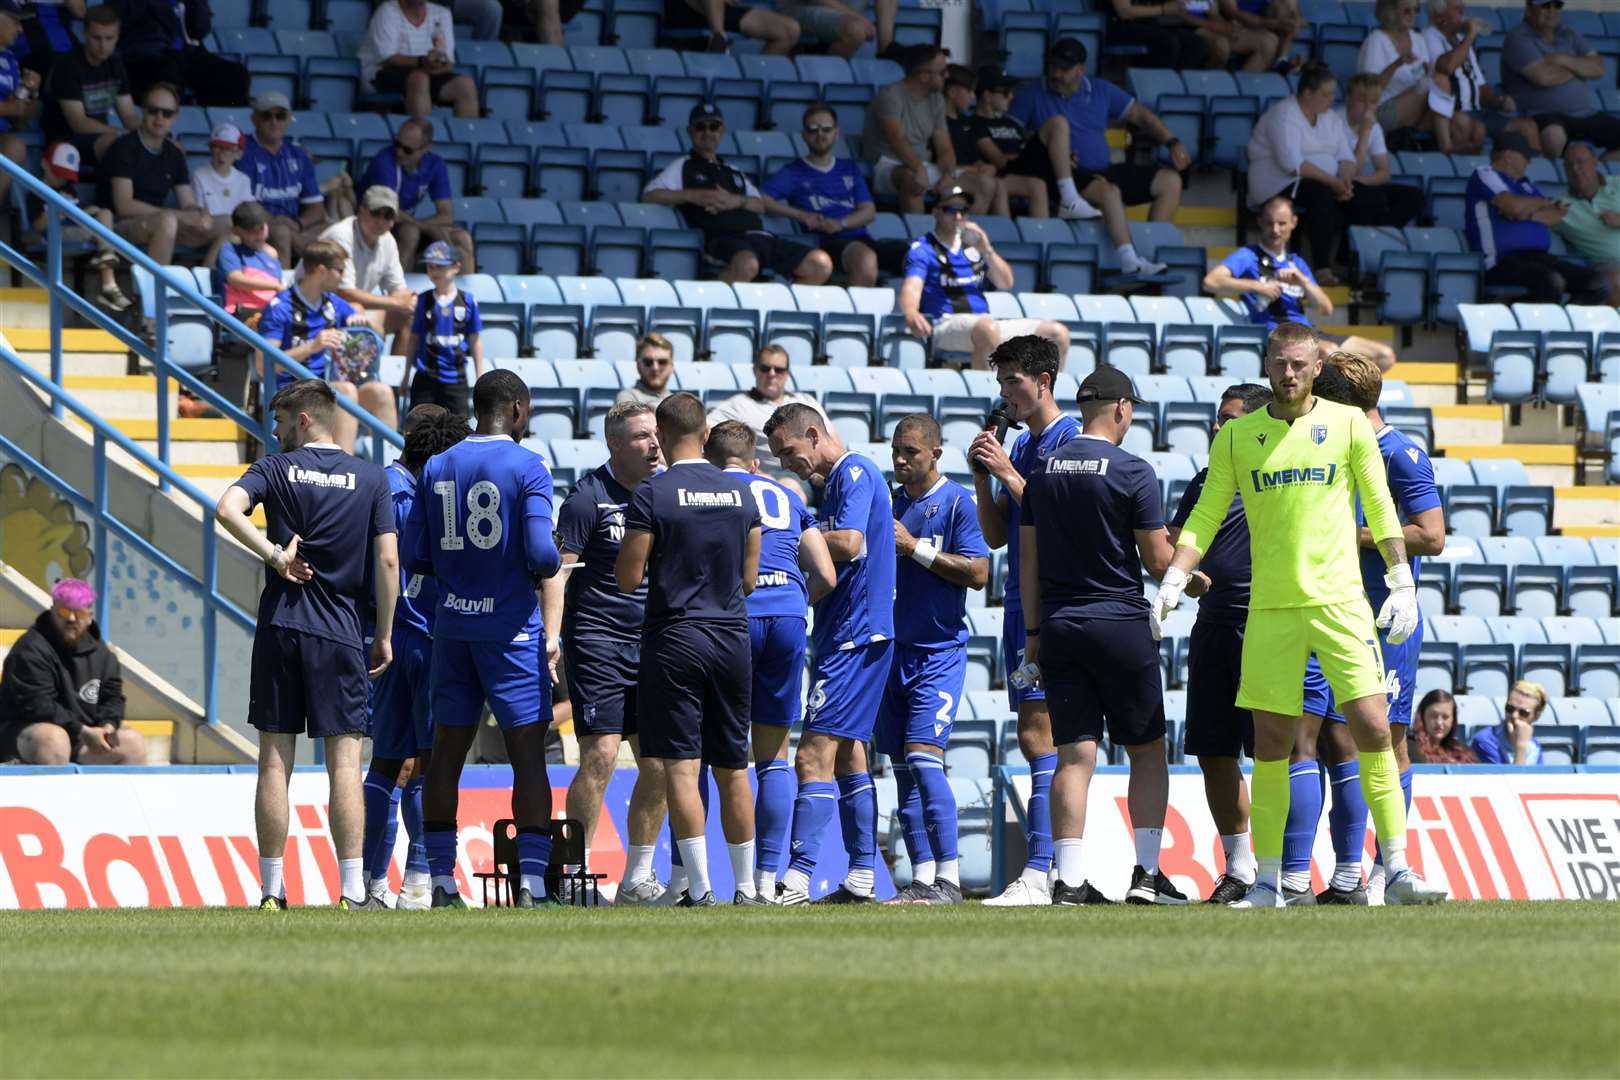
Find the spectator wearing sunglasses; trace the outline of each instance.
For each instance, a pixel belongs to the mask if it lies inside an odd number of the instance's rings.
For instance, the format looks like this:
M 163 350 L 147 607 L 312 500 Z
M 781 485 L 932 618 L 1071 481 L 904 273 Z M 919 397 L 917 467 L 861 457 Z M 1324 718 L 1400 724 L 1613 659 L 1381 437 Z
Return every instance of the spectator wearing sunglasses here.
M 391 145 L 380 150 L 364 170 L 359 185 L 361 191 L 377 186 L 386 187 L 398 192 L 400 209 L 394 230 L 402 265 L 413 267 L 422 241 L 448 243 L 459 251 L 464 272 L 476 271 L 472 239 L 466 231 L 453 225 L 453 193 L 448 169 L 443 159 L 431 150 L 434 133 L 432 122 L 425 118 L 413 118 L 402 123 Z M 431 216 L 415 216 L 425 195 L 433 203 Z
M 236 166 L 253 182 L 253 198 L 271 214 L 270 241 L 284 265 L 292 265 L 307 244 L 319 238 L 327 224 L 324 200 L 316 174 L 314 162 L 306 150 L 287 135 L 292 116 L 288 96 L 276 90 L 258 94 L 253 105 L 254 133 L 245 140 L 242 156 Z
M 1539 765 L 1543 763 L 1542 747 L 1532 734 L 1533 725 L 1539 720 L 1547 701 L 1546 689 L 1539 684 L 1528 680 L 1520 680 L 1512 686 L 1503 709 L 1503 724 L 1476 733 L 1468 743 L 1481 764 Z
M 143 249 L 159 264 L 173 263 L 176 244 L 207 248 L 215 241 L 216 222 L 195 200 L 184 151 L 169 137 L 179 111 L 179 90 L 171 84 L 156 83 L 146 93 L 140 126 L 111 143 L 99 166 L 97 202 L 112 209 L 117 233 Z
M 199 42 L 208 38 L 212 28 L 212 14 L 209 0 L 111 0 L 121 17 L 124 31 L 119 50 L 128 69 L 136 100 L 142 100 L 147 89 L 160 81 L 182 87 L 198 105 L 210 107 L 239 107 L 248 104 L 250 77 L 245 65 L 209 53 Z
M 399 206 L 397 194 L 391 188 L 376 186 L 364 190 L 355 215 L 333 224 L 324 231 L 320 239 L 336 242 L 346 252 L 347 260 L 336 294 L 364 315 L 366 323 L 382 335 L 397 334 L 407 327 L 415 312 L 416 296 L 406 285 L 396 242 L 392 234 Z
M 776 345 L 765 345 L 759 352 L 754 363 L 755 387 L 722 400 L 708 415 L 707 423 L 711 431 L 724 421 L 738 421 L 749 427 L 755 434 L 755 456 L 762 468 L 780 467 L 776 457 L 771 451 L 763 430 L 767 421 L 781 405 L 799 403 L 812 407 L 825 418 L 825 414 L 814 396 L 787 390 L 790 379 L 790 358 L 786 350 Z
M 435 105 L 449 105 L 457 117 L 474 118 L 479 116 L 477 86 L 471 76 L 454 71 L 455 39 L 451 9 L 421 0 L 385 0 L 374 12 L 358 53 L 362 71 L 362 81 L 377 94 L 402 93 L 405 113 L 418 117 L 428 116 Z
M 1550 159 L 1560 157 L 1568 141 L 1586 141 L 1604 149 L 1611 158 L 1620 147 L 1620 115 L 1601 110 L 1597 88 L 1605 73 L 1604 60 L 1579 31 L 1562 25 L 1563 0 L 1526 0 L 1523 22 L 1505 35 L 1501 59 L 1502 89 L 1516 100 L 1522 112 L 1534 118 L 1541 131 L 1541 148 Z
M 674 350 L 668 339 L 654 331 L 641 336 L 635 345 L 637 378 L 632 385 L 621 390 L 615 397 L 615 405 L 631 400 L 654 408 L 674 391 L 669 385 L 674 367 Z

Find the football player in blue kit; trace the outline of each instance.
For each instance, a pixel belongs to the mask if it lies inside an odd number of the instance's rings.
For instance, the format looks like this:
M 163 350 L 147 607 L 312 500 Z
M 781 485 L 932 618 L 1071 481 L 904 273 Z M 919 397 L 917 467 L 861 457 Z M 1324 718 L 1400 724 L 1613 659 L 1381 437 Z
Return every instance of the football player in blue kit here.
M 665 471 L 638 486 L 625 513 L 625 532 L 614 569 L 620 592 L 630 594 L 646 585 L 645 620 L 636 696 L 637 719 L 644 758 L 661 762 L 672 829 L 689 883 L 676 906 L 714 906 L 706 843 L 706 809 L 700 793 L 700 767 L 708 766 L 714 778 L 735 886 L 734 905 L 766 905 L 754 888 L 754 809 L 748 774 L 748 739 L 752 674 L 746 597 L 754 590 L 761 550 L 761 516 L 745 483 L 703 459 L 707 417 L 699 398 L 682 392 L 665 399 L 657 408 L 658 441 L 670 463 Z
M 372 759 L 364 783 L 366 819 L 364 853 L 368 893 L 387 902 L 388 869 L 393 853 L 399 820 L 402 816 L 410 842 L 398 909 L 421 910 L 431 903 L 431 885 L 422 833 L 422 774 L 432 743 L 429 672 L 437 588 L 433 578 L 402 571 L 400 597 L 395 609 L 392 665 L 375 684 L 371 710 Z M 415 407 L 406 417 L 402 428 L 405 444 L 403 455 L 385 469 L 398 522 L 406 521 L 416 493 L 418 474 L 429 459 L 461 441 L 468 434 L 465 419 L 432 404 Z
M 814 661 L 809 702 L 795 764 L 800 786 L 794 809 L 790 865 L 781 882 L 778 900 L 788 906 L 807 902 L 823 834 L 837 806 L 850 867 L 845 882 L 819 903 L 875 903 L 876 796 L 866 761 L 866 744 L 872 737 L 893 652 L 893 614 L 896 567 L 891 500 L 880 469 L 870 459 L 846 449 L 821 414 L 808 405 L 793 403 L 780 407 L 764 426 L 769 445 L 783 466 L 808 483 L 817 477 L 825 481 L 819 527 L 838 572 L 836 588 L 816 605 L 812 645 Z
M 486 700 L 503 733 L 513 772 L 512 813 L 516 823 L 521 882 L 513 906 L 532 907 L 545 899 L 545 876 L 550 859 L 552 794 L 546 767 L 544 740 L 551 717 L 551 680 L 537 583 L 558 573 L 560 561 L 553 537 L 552 478 L 543 458 L 518 443 L 527 428 L 531 395 L 523 379 L 505 368 L 483 374 L 473 389 L 476 432 L 424 465 L 406 528 L 407 569 L 436 577 L 439 591 L 431 667 L 431 696 L 435 735 L 423 793 L 424 836 L 433 883 L 432 907 L 465 907 L 455 880 L 459 779 Z
M 253 645 L 248 720 L 260 733 L 255 809 L 263 910 L 286 909 L 283 864 L 289 813 L 288 792 L 299 733 L 323 740 L 330 787 L 330 819 L 340 878 L 339 907 L 359 910 L 386 906 L 367 895 L 363 875 L 363 803 L 359 767 L 366 726 L 367 678 L 380 676 L 391 664 L 393 619 L 399 588 L 399 563 L 394 508 L 383 469 L 340 450 L 331 435 L 337 409 L 334 391 L 324 380 L 292 381 L 268 402 L 281 451 L 259 459 L 218 499 L 216 520 L 270 568 L 260 602 Z M 368 659 L 363 642 L 364 604 L 373 600 L 377 624 Z M 260 503 L 266 508 L 267 530 L 261 534 L 247 515 Z
M 892 439 L 892 458 L 899 489 L 895 494 L 893 535 L 896 553 L 895 651 L 877 725 L 877 749 L 894 761 L 902 826 L 914 879 L 896 896 L 896 902 L 957 905 L 963 901 L 958 871 L 957 806 L 944 768 L 944 754 L 964 688 L 967 660 L 966 590 L 986 588 L 989 578 L 989 550 L 979 529 L 971 491 L 939 474 L 942 439 L 939 423 L 926 414 L 911 414 L 899 421 Z
M 814 519 L 797 492 L 758 472 L 754 431 L 741 421 L 725 421 L 710 429 L 704 457 L 748 486 L 761 517 L 762 539 L 756 586 L 747 601 L 752 662 L 751 735 L 756 780 L 754 885 L 759 896 L 775 904 L 784 848 L 798 786 L 788 755 L 790 730 L 801 716 L 807 605 L 830 593 L 836 582 L 836 570 Z

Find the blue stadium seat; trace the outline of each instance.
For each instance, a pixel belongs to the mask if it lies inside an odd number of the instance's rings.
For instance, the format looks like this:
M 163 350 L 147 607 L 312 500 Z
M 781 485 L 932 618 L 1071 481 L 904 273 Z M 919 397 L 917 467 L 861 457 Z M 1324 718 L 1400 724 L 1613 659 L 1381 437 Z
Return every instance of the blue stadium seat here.
M 1496 488 L 1480 485 L 1457 485 L 1446 488 L 1442 493 L 1446 506 L 1445 515 L 1449 531 L 1463 536 L 1484 537 L 1491 535 L 1497 516 L 1498 498 Z
M 1550 530 L 1553 514 L 1553 488 L 1548 486 L 1512 485 L 1503 490 L 1501 510 L 1501 523 L 1505 531 L 1512 535 L 1531 537 L 1544 535 Z
M 1513 609 L 1521 615 L 1539 618 L 1554 617 L 1562 606 L 1564 574 L 1562 568 L 1535 564 L 1523 564 L 1512 567 L 1511 600 Z
M 1573 672 L 1573 683 L 1583 696 L 1606 699 L 1620 697 L 1620 645 L 1610 644 L 1577 644 L 1575 648 Z
M 1504 643 L 1467 644 L 1462 647 L 1460 676 L 1461 684 L 1468 693 L 1495 698 L 1505 698 L 1514 679 L 1517 668 L 1516 646 Z
M 1493 619 L 1501 615 L 1506 605 L 1508 575 L 1508 567 L 1500 565 L 1463 563 L 1456 566 L 1454 572 L 1452 604 L 1461 614 Z
M 1518 677 L 1536 682 L 1544 686 L 1550 696 L 1563 697 L 1572 683 L 1571 677 L 1573 666 L 1571 646 L 1563 643 L 1540 643 L 1533 642 L 1520 645 L 1520 666 Z
M 877 419 L 877 397 L 872 393 L 828 391 L 821 399 L 821 405 L 842 441 L 847 444 L 870 442 L 876 429 Z
M 542 303 L 530 305 L 527 312 L 528 336 L 533 352 L 540 357 L 551 359 L 559 364 L 580 355 L 584 336 L 585 318 L 583 310 L 576 305 Z M 580 382 L 569 382 L 559 366 L 558 371 L 564 386 L 584 386 Z
M 1454 691 L 1460 666 L 1460 645 L 1451 642 L 1425 640 L 1420 643 L 1418 668 L 1413 692 L 1420 697 L 1432 689 L 1442 689 L 1449 693 Z
M 538 111 L 541 118 L 556 123 L 585 124 L 592 115 L 595 90 L 595 76 L 590 72 L 551 68 L 542 70 L 538 86 Z

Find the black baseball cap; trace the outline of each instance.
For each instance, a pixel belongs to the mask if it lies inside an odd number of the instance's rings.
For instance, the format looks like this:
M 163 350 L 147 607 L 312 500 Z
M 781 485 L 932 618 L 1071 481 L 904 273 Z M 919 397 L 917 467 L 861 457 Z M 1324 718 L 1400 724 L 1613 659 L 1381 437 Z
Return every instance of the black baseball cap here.
M 1130 377 L 1118 368 L 1107 366 L 1097 368 L 1081 382 L 1077 396 L 1077 402 L 1129 400 L 1138 405 L 1146 405 L 1147 401 L 1139 396 Z
M 689 113 L 688 124 L 694 124 L 700 120 L 709 119 L 717 119 L 724 123 L 724 116 L 720 108 L 712 102 L 700 102 L 692 107 Z
M 1069 68 L 1087 62 L 1088 55 L 1085 45 L 1076 38 L 1062 38 L 1055 42 L 1049 49 L 1047 56 L 1049 64 L 1065 68 Z
M 991 64 L 980 66 L 977 70 L 976 85 L 979 92 L 1011 89 L 1019 85 L 1020 80 L 1010 75 L 1000 66 Z
M 940 195 L 935 208 L 939 209 L 954 201 L 962 201 L 968 209 L 972 209 L 974 202 L 974 197 L 971 192 L 959 186 L 952 186 Z

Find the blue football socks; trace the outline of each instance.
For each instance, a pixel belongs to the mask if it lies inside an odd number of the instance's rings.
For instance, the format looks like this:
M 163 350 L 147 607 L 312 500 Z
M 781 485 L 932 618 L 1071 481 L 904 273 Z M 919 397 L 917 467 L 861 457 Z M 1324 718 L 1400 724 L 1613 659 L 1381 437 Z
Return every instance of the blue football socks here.
M 385 876 L 393 847 L 393 839 L 397 834 L 397 817 L 395 809 L 398 805 L 399 793 L 392 778 L 372 769 L 366 775 L 363 786 L 364 826 L 362 850 L 366 878 Z
M 1031 791 L 1027 806 L 1027 852 L 1026 868 L 1044 873 L 1051 869 L 1053 857 L 1053 843 L 1050 810 L 1050 789 L 1058 758 L 1057 753 L 1038 756 L 1030 761 L 1031 777 Z
M 811 781 L 800 784 L 795 802 L 791 834 L 790 870 L 799 872 L 807 879 L 812 876 L 818 859 L 822 838 L 827 826 L 837 810 L 838 785 L 829 781 Z
M 921 864 L 934 861 L 924 814 L 923 794 L 914 769 L 909 765 L 909 755 L 907 764 L 897 764 L 894 771 L 897 785 L 898 812 L 908 857 L 914 870 Z
M 915 753 L 907 755 L 907 761 L 921 795 L 922 816 L 925 822 L 929 853 L 923 856 L 941 864 L 958 859 L 958 815 L 954 794 L 946 777 L 942 757 L 927 753 Z
M 864 772 L 838 777 L 836 782 L 839 793 L 838 808 L 845 849 L 849 857 L 850 871 L 874 870 L 876 854 L 876 799 L 875 788 L 869 774 Z
M 1352 760 L 1327 766 L 1332 790 L 1332 800 L 1328 815 L 1330 835 L 1337 865 L 1360 864 L 1366 830 L 1368 809 L 1361 789 L 1359 759 Z
M 407 782 L 402 791 L 400 801 L 400 813 L 408 838 L 407 859 L 405 868 L 407 872 L 427 873 L 428 867 L 423 837 L 422 810 L 422 779 L 418 777 Z
M 1295 762 L 1289 766 L 1289 810 L 1284 832 L 1282 867 L 1285 885 L 1296 890 L 1309 888 L 1311 855 L 1323 807 L 1325 776 L 1316 761 Z
M 756 766 L 757 791 L 755 805 L 756 866 L 773 874 L 780 873 L 784 847 L 791 820 L 797 784 L 793 764 L 786 760 L 773 760 Z
M 547 826 L 531 826 L 518 828 L 517 845 L 522 886 L 529 890 L 533 898 L 539 899 L 545 896 L 545 876 L 549 865 L 552 846 L 552 837 Z

